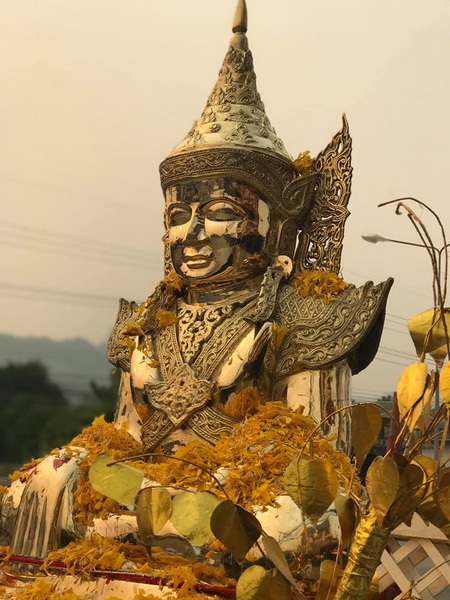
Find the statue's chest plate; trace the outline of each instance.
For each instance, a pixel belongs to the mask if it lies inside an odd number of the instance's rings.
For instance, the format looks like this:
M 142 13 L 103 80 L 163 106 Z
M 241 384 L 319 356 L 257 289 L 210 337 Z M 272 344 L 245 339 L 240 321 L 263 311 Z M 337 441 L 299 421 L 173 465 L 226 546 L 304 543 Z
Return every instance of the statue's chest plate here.
M 179 366 L 173 374 L 169 383 L 162 383 L 147 387 L 148 399 L 153 407 L 164 412 L 175 427 L 179 426 L 190 417 L 193 413 L 207 405 L 211 398 L 212 394 L 212 387 L 211 383 L 205 380 L 197 379 L 191 368 L 186 363 Z
M 168 383 L 175 383 L 174 374 L 179 372 L 180 367 L 189 365 L 194 377 L 198 379 L 214 382 L 218 370 L 229 358 L 231 354 L 245 335 L 254 328 L 254 324 L 247 321 L 246 317 L 255 306 L 256 298 L 246 298 L 233 303 L 207 307 L 197 306 L 191 306 L 181 302 L 177 311 L 177 321 L 160 330 L 155 337 L 154 344 L 163 380 Z
M 177 313 L 178 319 L 178 336 L 180 351 L 185 361 L 190 364 L 200 353 L 203 347 L 211 338 L 217 327 L 227 318 L 232 317 L 234 310 L 234 305 L 210 306 L 211 307 L 196 306 L 190 306 L 180 301 Z

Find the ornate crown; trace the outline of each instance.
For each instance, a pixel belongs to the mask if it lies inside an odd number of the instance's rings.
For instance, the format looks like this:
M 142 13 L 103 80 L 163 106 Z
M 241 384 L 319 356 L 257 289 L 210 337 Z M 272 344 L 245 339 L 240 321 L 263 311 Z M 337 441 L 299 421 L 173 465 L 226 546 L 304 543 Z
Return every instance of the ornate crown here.
M 312 175 L 301 175 L 269 120 L 257 89 L 252 55 L 249 49 L 247 37 L 247 10 L 245 0 L 239 0 L 233 27 L 233 35 L 216 84 L 199 119 L 183 140 L 160 165 L 161 182 L 164 190 L 171 185 L 211 176 L 234 176 L 256 186 L 268 200 L 283 224 L 278 246 L 281 253 L 292 256 L 295 248 L 294 270 L 319 269 L 339 272 L 345 222 L 349 214 L 347 207 L 351 185 L 351 140 L 345 115 L 342 129 L 314 162 Z
M 163 189 L 171 185 L 203 176 L 235 176 L 256 186 L 282 217 L 297 217 L 308 205 L 314 190 L 315 177 L 301 178 L 301 187 L 304 193 L 296 195 L 294 203 L 289 197 L 285 203 L 281 201 L 284 189 L 301 176 L 268 118 L 256 86 L 256 76 L 246 34 L 247 28 L 247 11 L 245 0 L 239 0 L 233 27 L 233 35 L 216 84 L 201 116 L 183 140 L 160 166 L 161 179 Z

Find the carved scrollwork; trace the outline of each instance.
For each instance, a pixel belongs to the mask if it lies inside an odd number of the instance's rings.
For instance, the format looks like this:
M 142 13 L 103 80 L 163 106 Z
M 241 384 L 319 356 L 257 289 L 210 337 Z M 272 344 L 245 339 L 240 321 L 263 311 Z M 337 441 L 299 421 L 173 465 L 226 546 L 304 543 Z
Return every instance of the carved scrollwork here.
M 207 408 L 192 415 L 188 422 L 188 426 L 200 437 L 214 445 L 218 442 L 221 435 L 230 433 L 233 427 L 238 421 L 224 414 L 214 407 L 207 407 Z
M 315 162 L 315 169 L 319 175 L 318 188 L 310 211 L 303 225 L 302 231 L 299 237 L 299 243 L 295 262 L 297 271 L 318 269 L 339 272 L 340 266 L 345 223 L 349 213 L 347 206 L 351 192 L 351 178 L 352 174 L 351 159 L 352 142 L 350 137 L 347 119 L 344 114 L 343 121 L 343 128 L 333 139 L 331 143 L 319 154 Z
M 129 347 L 123 344 L 124 337 L 123 330 L 124 327 L 127 322 L 132 320 L 133 315 L 138 305 L 134 302 L 130 302 L 122 298 L 119 302 L 119 309 L 117 314 L 116 321 L 110 336 L 107 346 L 107 358 L 109 362 L 127 372 L 130 370 L 130 352 Z
M 359 288 L 350 285 L 334 302 L 325 303 L 317 296 L 300 297 L 294 287 L 286 286 L 280 291 L 278 305 L 273 317 L 279 325 L 284 325 L 289 329 L 278 355 L 277 364 L 266 365 L 274 371 L 278 380 L 304 368 L 322 368 L 343 359 L 359 346 L 370 332 L 378 317 L 384 310 L 387 297 L 392 283 L 392 279 L 375 286 L 371 281 Z M 378 339 L 373 345 L 378 345 Z
M 160 166 L 161 181 L 163 189 L 186 180 L 191 180 L 198 177 L 239 176 L 255 185 L 264 195 L 279 214 L 285 218 L 291 216 L 292 210 L 286 211 L 280 199 L 284 189 L 297 175 L 294 166 L 283 159 L 261 151 L 250 152 L 246 149 L 234 148 L 208 148 L 190 153 L 186 153 L 170 156 Z

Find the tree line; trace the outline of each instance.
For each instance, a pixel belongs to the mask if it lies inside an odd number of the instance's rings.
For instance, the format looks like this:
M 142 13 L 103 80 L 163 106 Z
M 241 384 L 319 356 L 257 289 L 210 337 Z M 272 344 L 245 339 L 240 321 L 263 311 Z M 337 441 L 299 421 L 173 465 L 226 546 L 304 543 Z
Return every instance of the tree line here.
M 108 386 L 99 386 L 94 381 L 90 383 L 90 390 L 80 404 L 74 405 L 70 403 L 59 386 L 51 380 L 47 368 L 37 360 L 21 364 L 10 364 L 0 368 L 0 463 L 18 465 L 29 460 L 33 457 L 43 456 L 53 448 L 66 444 L 96 417 L 105 413 L 107 420 L 112 420 L 116 404 L 120 373 L 112 374 Z

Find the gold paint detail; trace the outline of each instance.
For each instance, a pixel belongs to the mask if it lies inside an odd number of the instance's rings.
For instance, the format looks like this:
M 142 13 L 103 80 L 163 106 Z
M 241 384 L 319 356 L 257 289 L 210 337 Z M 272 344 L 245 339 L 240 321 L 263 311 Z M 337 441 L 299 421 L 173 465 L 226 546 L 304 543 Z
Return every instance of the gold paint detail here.
M 390 529 L 385 527 L 378 527 L 377 520 L 374 510 L 370 510 L 367 514 L 363 516 L 357 528 L 347 564 L 336 595 L 334 600 L 366 600 L 372 580 L 373 574 L 378 566 L 388 538 L 390 534 Z

